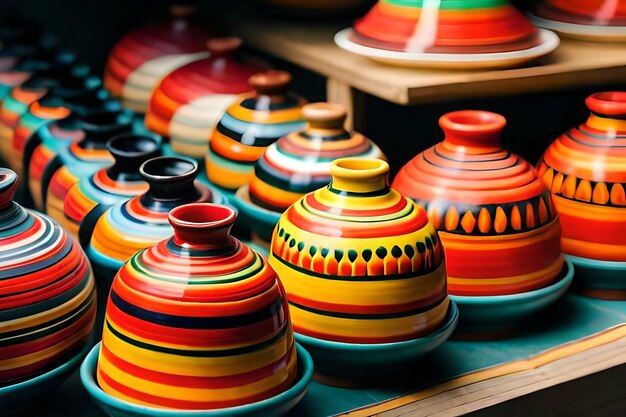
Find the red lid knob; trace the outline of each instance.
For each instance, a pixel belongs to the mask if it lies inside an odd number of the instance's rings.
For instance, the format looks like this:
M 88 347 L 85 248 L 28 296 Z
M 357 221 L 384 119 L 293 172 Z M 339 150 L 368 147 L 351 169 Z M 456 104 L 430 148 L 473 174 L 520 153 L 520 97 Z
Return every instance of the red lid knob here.
M 626 116 L 626 92 L 620 92 L 614 91 L 612 92 L 601 92 L 593 94 L 586 99 L 586 104 L 590 111 L 596 114 L 608 116 Z

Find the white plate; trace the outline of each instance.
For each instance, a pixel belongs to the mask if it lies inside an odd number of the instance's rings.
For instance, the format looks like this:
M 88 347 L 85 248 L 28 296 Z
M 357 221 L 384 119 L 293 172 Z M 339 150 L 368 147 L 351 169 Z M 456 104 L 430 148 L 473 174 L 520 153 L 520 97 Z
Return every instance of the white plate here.
M 544 29 L 539 29 L 541 43 L 537 46 L 527 49 L 518 51 L 475 54 L 412 53 L 400 52 L 380 49 L 361 45 L 351 41 L 349 37 L 354 29 L 348 28 L 337 33 L 334 39 L 336 44 L 343 49 L 369 58 L 373 60 L 396 65 L 414 67 L 475 69 L 512 67 L 527 61 L 549 54 L 557 48 L 560 42 L 559 38 L 554 32 Z
M 566 36 L 584 40 L 597 41 L 626 41 L 626 26 L 602 26 L 578 24 L 556 21 L 539 17 L 535 15 L 531 15 L 533 22 L 538 26 L 556 31 Z

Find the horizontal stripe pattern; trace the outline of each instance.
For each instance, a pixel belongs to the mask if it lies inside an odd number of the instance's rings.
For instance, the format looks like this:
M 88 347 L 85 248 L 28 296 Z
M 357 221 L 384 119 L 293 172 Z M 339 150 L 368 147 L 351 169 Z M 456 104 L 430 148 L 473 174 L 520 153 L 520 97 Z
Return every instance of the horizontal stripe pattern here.
M 236 406 L 266 399 L 287 390 L 295 381 L 297 357 L 285 293 L 273 270 L 262 256 L 233 238 L 214 244 L 190 244 L 178 241 L 171 237 L 139 252 L 122 267 L 114 279 L 109 297 L 97 373 L 98 382 L 104 391 L 118 398 L 138 404 L 167 409 L 212 409 Z
M 254 173 L 249 182 L 249 197 L 251 202 L 265 209 L 282 212 L 304 195 L 326 185 L 331 181 L 330 170 L 330 164 L 334 159 L 350 157 L 355 158 L 367 158 L 371 159 L 384 158 L 382 151 L 371 141 L 359 133 L 350 134 L 342 129 L 338 131 L 334 130 L 327 133 L 317 131 L 309 133 L 305 130 L 289 134 L 268 147 L 258 160 L 254 168 Z
M 429 223 L 425 210 L 386 185 L 385 177 L 389 168 L 384 162 L 356 159 L 352 164 L 384 166 L 384 172 L 363 173 L 345 168 L 349 174 L 334 173 L 333 181 L 328 185 L 306 195 L 285 211 L 275 228 L 270 249 L 270 263 L 284 283 L 288 295 L 295 331 L 309 336 L 345 343 L 391 343 L 421 337 L 437 329 L 442 323 L 448 308 L 444 252 L 435 228 Z M 342 159 L 337 164 L 350 161 Z
M 546 150 L 537 167 L 538 174 L 552 195 L 552 199 L 561 219 L 563 251 L 567 254 L 586 259 L 619 262 L 626 262 L 626 104 L 626 92 L 604 92 L 588 97 L 586 103 L 591 114 L 586 121 L 557 137 Z M 626 285 L 612 284 L 616 287 L 606 290 L 625 290 Z
M 90 266 L 79 245 L 61 228 L 49 218 L 37 212 L 25 210 L 13 202 L 9 207 L 0 212 L 0 386 L 12 384 L 41 374 L 59 365 L 84 347 L 94 323 L 96 310 L 95 285 Z
M 180 196 L 179 200 L 163 202 L 147 207 L 143 198 L 145 193 L 129 200 L 121 201 L 108 208 L 96 222 L 88 245 L 87 252 L 94 267 L 103 266 L 102 273 L 105 279 L 109 282 L 114 278 L 104 271 L 116 271 L 136 253 L 170 236 L 173 230 L 168 220 L 168 214 L 171 209 L 194 200 L 193 196 Z M 217 194 L 213 194 L 210 189 L 196 182 L 197 197 L 194 202 L 208 202 L 219 203 Z
M 254 168 L 254 162 L 259 159 L 265 148 L 287 134 L 303 129 L 305 125 L 300 109 L 306 101 L 288 93 L 283 92 L 268 96 L 255 93 L 242 95 L 237 101 L 230 106 L 221 118 L 213 131 L 209 144 L 209 151 L 206 156 L 206 165 L 208 178 L 213 183 L 223 188 L 233 191 L 246 184 Z

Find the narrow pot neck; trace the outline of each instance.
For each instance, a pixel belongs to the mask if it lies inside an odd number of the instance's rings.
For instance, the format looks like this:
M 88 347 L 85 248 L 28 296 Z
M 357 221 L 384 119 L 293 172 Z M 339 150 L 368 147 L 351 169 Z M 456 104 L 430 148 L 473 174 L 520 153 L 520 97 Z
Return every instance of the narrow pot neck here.
M 586 100 L 586 105 L 592 113 L 587 120 L 586 125 L 593 129 L 610 133 L 626 132 L 626 92 L 601 92 L 589 96 Z
M 331 164 L 331 168 L 332 182 L 330 186 L 334 192 L 349 194 L 358 194 L 369 195 L 382 193 L 388 190 L 387 177 L 389 170 L 388 164 L 384 160 L 343 158 L 335 160 Z
M 226 249 L 234 247 L 236 243 L 230 234 L 236 215 L 234 211 L 228 207 L 216 204 L 202 203 L 194 203 L 192 204 L 187 204 L 177 207 L 170 211 L 168 218 L 174 230 L 174 242 L 178 245 L 183 247 L 199 249 Z
M 141 201 L 144 206 L 150 208 L 157 210 L 162 210 L 183 204 L 192 202 L 197 200 L 199 196 L 198 192 L 195 187 L 194 182 L 198 172 L 198 167 L 196 162 L 190 159 L 179 157 L 167 157 L 165 156 L 151 159 L 143 163 L 139 170 L 142 177 L 149 185 L 149 190 L 141 196 Z
M 506 123 L 505 118 L 499 114 L 483 111 L 468 110 L 449 113 L 441 117 L 439 123 L 446 136 L 441 145 L 453 152 L 469 154 L 484 154 L 496 152 L 502 150 L 501 141 L 501 135 Z

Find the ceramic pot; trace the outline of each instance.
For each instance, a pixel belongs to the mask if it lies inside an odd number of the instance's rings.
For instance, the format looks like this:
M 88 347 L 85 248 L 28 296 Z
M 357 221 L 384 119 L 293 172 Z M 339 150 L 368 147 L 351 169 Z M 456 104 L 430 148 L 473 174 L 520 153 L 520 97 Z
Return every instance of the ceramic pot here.
M 389 169 L 387 162 L 371 159 L 337 159 L 329 165 L 333 180 L 330 184 L 304 196 L 282 215 L 273 233 L 269 261 L 286 287 L 295 332 L 306 337 L 354 345 L 355 352 L 358 345 L 376 344 L 381 345 L 420 339 L 436 331 L 446 323 L 450 306 L 446 291 L 446 272 L 443 249 L 435 228 L 429 221 L 424 210 L 389 187 L 386 180 Z M 369 372 L 380 372 L 385 370 L 374 366 Z M 394 357 L 388 357 L 388 363 L 394 362 Z M 301 339 L 306 347 L 309 339 Z M 416 350 L 413 358 L 422 352 Z
M 237 189 L 246 184 L 254 168 L 254 164 L 260 157 L 265 149 L 281 137 L 304 128 L 305 123 L 301 113 L 301 108 L 306 101 L 285 91 L 292 79 L 288 72 L 280 71 L 268 71 L 253 75 L 249 80 L 250 86 L 254 88 L 255 93 L 244 94 L 229 107 L 216 126 L 210 138 L 208 154 L 206 156 L 206 172 L 210 181 L 230 194 L 234 194 Z
M 70 188 L 79 181 L 110 165 L 114 162 L 112 157 L 106 148 L 106 144 L 109 139 L 119 134 L 131 131 L 132 127 L 133 114 L 129 111 L 121 111 L 119 112 L 106 112 L 94 113 L 83 118 L 80 124 L 80 128 L 84 133 L 84 137 L 78 142 L 73 142 L 67 147 L 61 147 L 58 154 L 47 169 L 49 177 L 43 180 L 41 186 L 42 195 L 45 195 L 44 204 L 47 215 L 62 223 L 64 219 L 64 200 Z
M 564 35 L 587 40 L 602 41 L 626 41 L 626 1 L 622 0 L 605 1 L 601 0 L 579 0 L 575 1 L 559 0 L 541 0 L 536 9 L 536 22 L 539 26 L 554 30 Z
M 454 0 L 443 0 L 427 6 L 422 1 L 380 0 L 369 13 L 355 23 L 351 39 L 358 44 L 388 50 L 404 52 L 423 52 L 452 54 L 465 53 L 479 54 L 483 53 L 506 52 L 531 48 L 538 45 L 540 41 L 537 30 L 529 20 L 506 0 L 466 0 L 461 2 Z
M 189 158 L 163 156 L 146 161 L 140 168 L 140 175 L 149 185 L 148 191 L 129 200 L 117 203 L 108 209 L 96 222 L 89 245 L 86 249 L 88 256 L 95 268 L 98 281 L 107 291 L 115 274 L 134 254 L 172 235 L 172 229 L 168 221 L 168 214 L 172 209 L 185 204 L 196 202 L 223 203 L 223 197 L 217 192 L 195 181 L 198 171 L 198 164 Z
M 602 92 L 589 96 L 585 102 L 591 113 L 587 121 L 560 136 L 548 147 L 538 166 L 538 173 L 552 194 L 552 201 L 559 214 L 563 230 L 561 243 L 564 251 L 571 259 L 576 269 L 576 278 L 579 289 L 591 296 L 614 299 L 626 299 L 626 176 L 626 92 Z
M 441 116 L 440 125 L 445 133 L 445 140 L 419 154 L 399 171 L 392 187 L 426 208 L 430 219 L 438 229 L 445 248 L 448 277 L 448 293 L 459 306 L 462 323 L 468 322 L 463 318 L 465 305 L 460 297 L 477 297 L 480 302 L 489 303 L 490 297 L 523 294 L 548 287 L 556 291 L 561 280 L 568 279 L 568 268 L 564 261 L 560 245 L 560 222 L 547 190 L 531 165 L 518 156 L 502 148 L 500 140 L 506 121 L 501 115 L 484 111 L 458 111 Z M 501 323 L 495 311 L 493 317 L 483 316 L 484 323 L 470 323 L 475 329 L 495 330 L 495 323 L 506 327 L 515 326 L 516 322 Z M 531 313 L 532 309 L 525 314 L 520 310 L 519 321 Z
M 345 157 L 368 158 L 385 158 L 381 150 L 371 141 L 359 133 L 350 133 L 343 126 L 346 116 L 345 109 L 339 105 L 327 103 L 306 104 L 302 109 L 302 113 L 307 122 L 307 127 L 303 130 L 289 134 L 268 147 L 255 165 L 254 172 L 247 185 L 239 188 L 233 201 L 252 230 L 258 243 L 267 245 L 271 238 L 271 234 L 282 212 L 297 201 L 304 195 L 326 185 L 331 181 L 330 168 L 332 160 Z
M 297 372 L 297 356 L 284 289 L 266 259 L 229 235 L 236 213 L 226 206 L 197 203 L 174 207 L 166 217 L 173 228 L 174 235 L 136 254 L 119 270 L 113 281 L 108 301 L 96 379 L 104 392 L 129 402 L 159 408 L 205 410 L 238 406 L 263 400 L 280 394 L 293 386 Z
M 297 357 L 297 372 L 296 381 L 291 388 L 271 398 L 241 406 L 201 411 L 184 411 L 172 409 L 154 408 L 142 405 L 138 405 L 115 397 L 103 391 L 96 381 L 96 371 L 99 358 L 100 344 L 96 345 L 88 355 L 81 366 L 80 376 L 83 385 L 94 401 L 111 417 L 179 417 L 186 414 L 196 417 L 251 417 L 264 416 L 271 417 L 285 415 L 298 404 L 305 395 L 312 379 L 313 373 L 313 362 L 308 352 L 300 345 L 296 343 Z
M 2 103 L 1 117 L 6 129 L 1 137 L 2 143 L 1 149 L 8 165 L 21 175 L 23 171 L 22 163 L 25 145 L 30 135 L 40 126 L 48 121 L 63 117 L 64 110 L 58 112 L 50 110 L 55 107 L 65 107 L 81 114 L 86 113 L 87 109 L 93 106 L 100 106 L 105 107 L 106 101 L 99 95 L 100 89 L 100 80 L 94 76 L 89 76 L 87 67 L 74 67 L 68 76 L 59 79 L 31 78 L 19 87 L 14 88 Z M 120 106 L 110 103 L 115 108 Z
M 28 110 L 28 106 L 44 96 L 52 88 L 58 85 L 60 79 L 71 77 L 72 66 L 76 57 L 72 54 L 59 54 L 52 63 L 46 61 L 41 63 L 41 67 L 26 72 L 18 71 L 16 75 L 8 76 L 7 84 L 2 88 L 5 92 L 0 103 L 0 149 L 4 159 L 8 161 L 12 152 L 12 138 L 21 116 Z
M 51 371 L 65 363 L 85 348 L 94 322 L 96 310 L 94 279 L 87 259 L 80 247 L 64 230 L 48 217 L 35 211 L 26 210 L 12 201 L 17 184 L 17 175 L 8 169 L 0 168 L 0 262 L 2 266 L 2 303 L 0 309 L 0 339 L 2 346 L 0 353 L 0 387 L 12 387 L 30 380 Z M 26 383 L 36 391 L 42 392 L 31 384 Z M 3 413 L 7 411 L 3 398 Z M 39 383 L 45 383 L 46 378 L 41 378 Z
M 184 66 L 170 73 L 156 86 L 150 99 L 149 107 L 146 117 L 146 126 L 152 131 L 165 137 L 169 137 L 174 152 L 202 160 L 207 152 L 209 139 L 213 129 L 226 109 L 236 100 L 239 94 L 250 92 L 252 90 L 247 80 L 254 74 L 265 69 L 262 64 L 236 52 L 242 43 L 239 38 L 216 38 L 207 42 L 207 47 L 211 54 L 209 58 L 198 60 Z
M 27 142 L 24 154 L 24 182 L 27 184 L 34 208 L 43 212 L 46 189 L 42 188 L 42 184 L 49 184 L 50 179 L 58 167 L 59 160 L 57 157 L 61 149 L 67 149 L 72 143 L 81 141 L 85 136 L 85 131 L 81 129 L 83 119 L 70 112 L 69 117 L 45 124 L 36 130 L 31 136 Z
M 161 155 L 160 148 L 160 137 L 154 135 L 150 136 L 127 133 L 112 138 L 106 145 L 115 162 L 111 167 L 101 169 L 91 176 L 82 179 L 71 187 L 64 199 L 64 219 L 60 224 L 75 238 L 84 246 L 89 243 L 93 229 L 98 218 L 110 207 L 116 203 L 130 199 L 147 191 L 148 185 L 139 174 L 139 168 L 145 161 Z
M 166 22 L 147 25 L 127 34 L 116 44 L 111 52 L 107 61 L 104 76 L 104 85 L 113 97 L 120 98 L 124 106 L 140 113 L 146 113 L 148 109 L 148 103 L 153 89 L 164 76 L 186 64 L 209 56 L 205 46 L 206 42 L 210 37 L 210 33 L 192 21 L 192 17 L 195 12 L 193 7 L 175 4 L 170 7 L 171 19 Z

